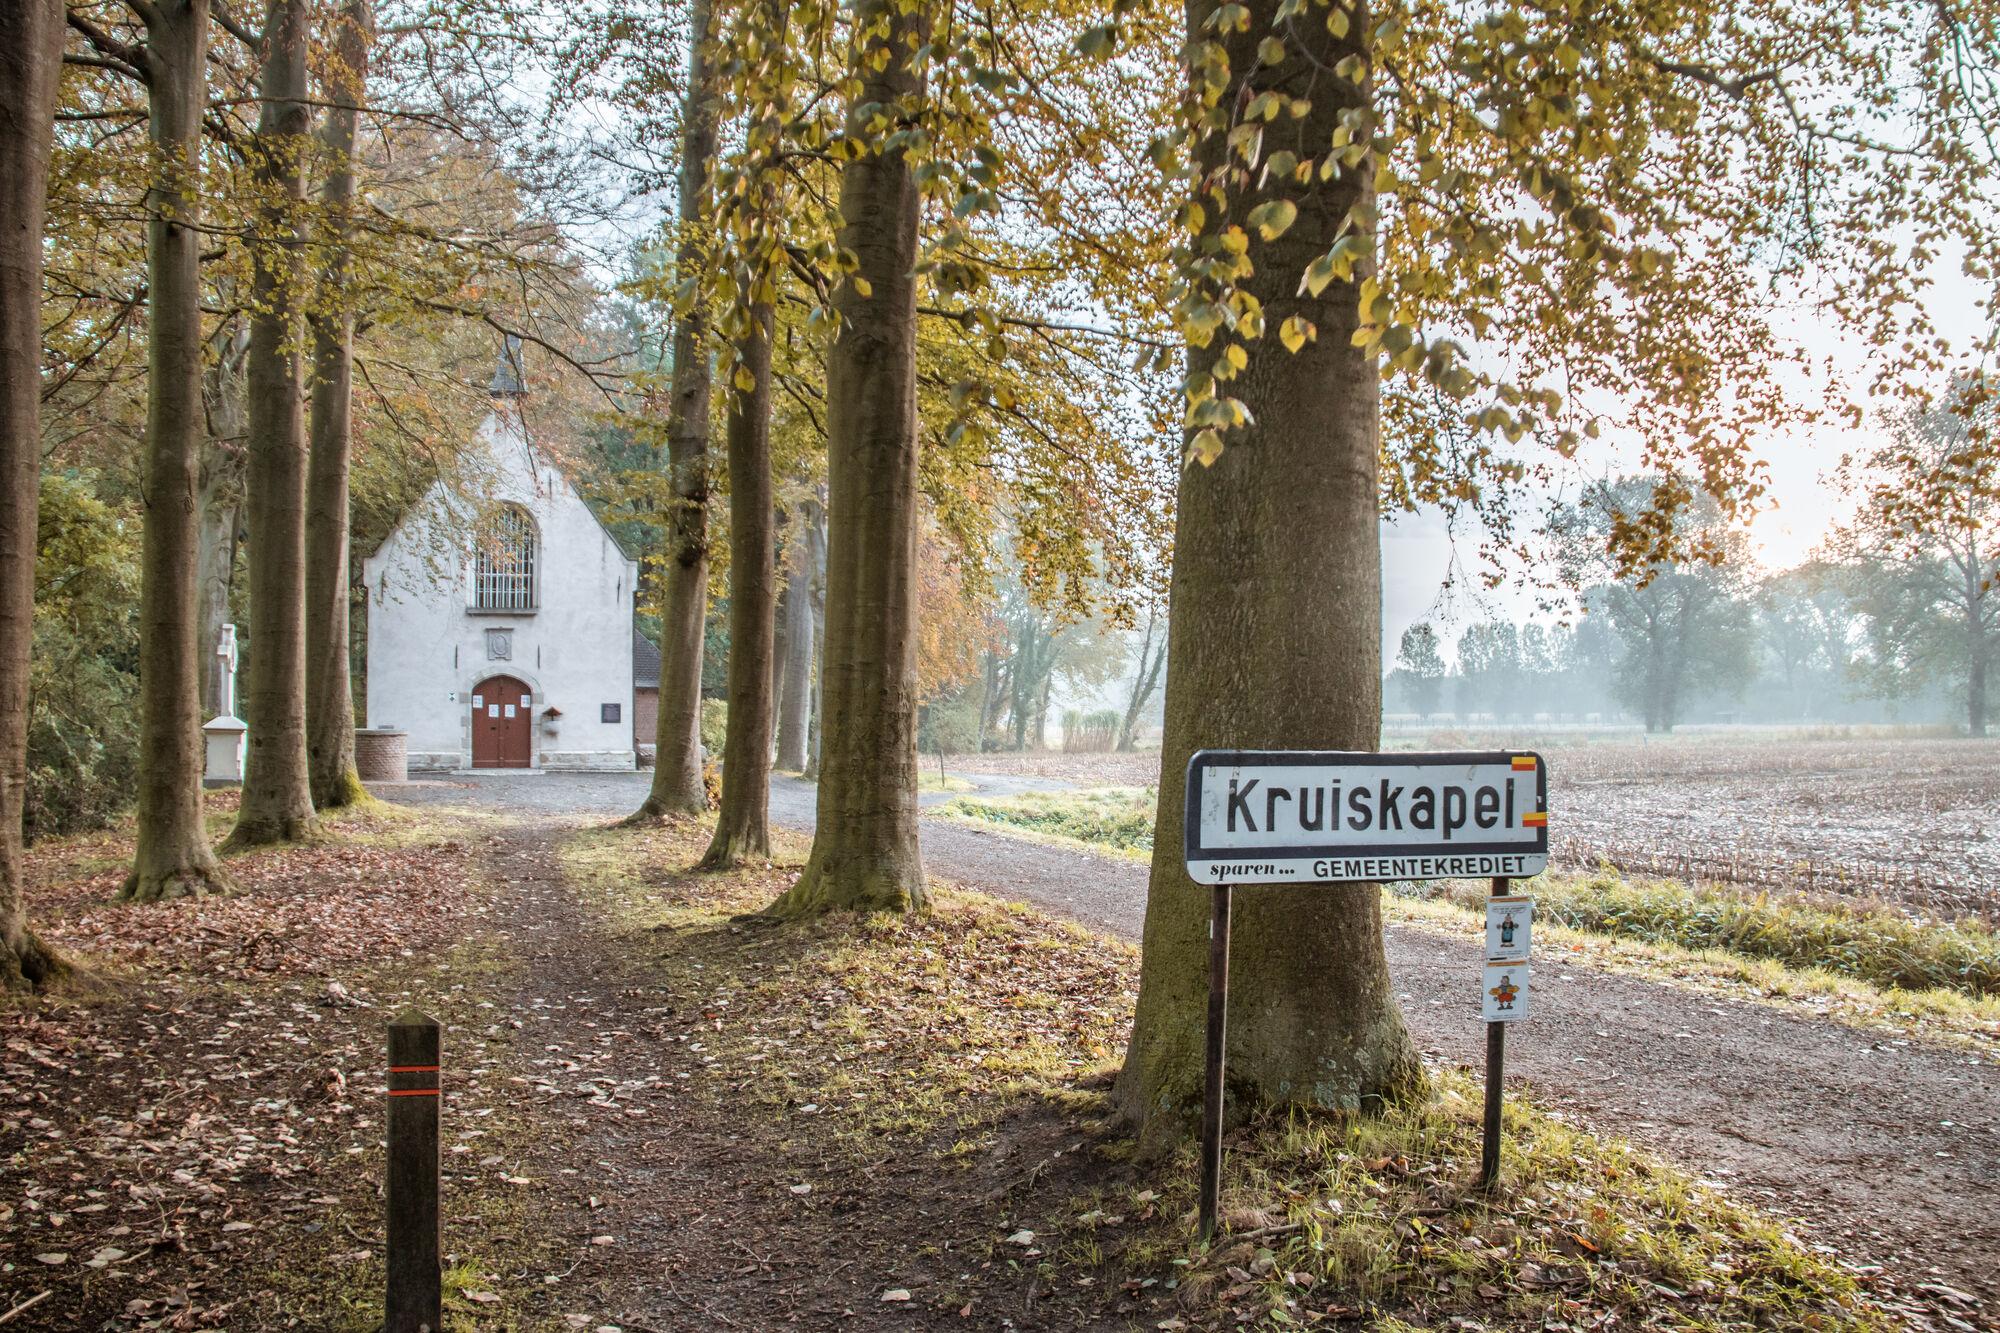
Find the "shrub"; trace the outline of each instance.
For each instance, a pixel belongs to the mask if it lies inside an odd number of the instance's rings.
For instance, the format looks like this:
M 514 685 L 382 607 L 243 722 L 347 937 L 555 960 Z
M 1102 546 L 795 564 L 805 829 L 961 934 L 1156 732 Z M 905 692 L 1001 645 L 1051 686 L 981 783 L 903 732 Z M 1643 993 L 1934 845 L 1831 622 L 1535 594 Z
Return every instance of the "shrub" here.
M 725 742 L 728 704 L 724 699 L 704 698 L 701 702 L 699 729 L 700 741 L 707 755 L 720 757 Z
M 1072 753 L 1108 753 L 1114 746 L 1121 718 L 1115 710 L 1102 710 L 1086 714 L 1080 710 L 1065 710 L 1062 718 L 1064 751 Z
M 137 607 L 139 588 L 138 522 L 98 499 L 87 477 L 44 476 L 40 489 L 33 661 L 31 666 L 25 833 L 30 840 L 109 824 L 135 792 L 137 713 Z

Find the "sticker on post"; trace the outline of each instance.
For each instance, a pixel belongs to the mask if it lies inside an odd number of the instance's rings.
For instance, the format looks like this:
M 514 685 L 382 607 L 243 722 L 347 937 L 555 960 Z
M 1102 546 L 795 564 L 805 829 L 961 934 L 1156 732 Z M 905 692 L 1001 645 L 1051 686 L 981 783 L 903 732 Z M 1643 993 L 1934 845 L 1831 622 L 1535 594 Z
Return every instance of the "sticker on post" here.
M 1489 1022 L 1508 1022 L 1524 1020 L 1529 1016 L 1529 966 L 1525 963 L 1489 963 L 1484 968 L 1483 1018 Z
M 1533 898 L 1526 896 L 1498 896 L 1487 899 L 1485 924 L 1486 936 L 1486 958 L 1493 962 L 1524 963 L 1529 959 L 1533 911 Z

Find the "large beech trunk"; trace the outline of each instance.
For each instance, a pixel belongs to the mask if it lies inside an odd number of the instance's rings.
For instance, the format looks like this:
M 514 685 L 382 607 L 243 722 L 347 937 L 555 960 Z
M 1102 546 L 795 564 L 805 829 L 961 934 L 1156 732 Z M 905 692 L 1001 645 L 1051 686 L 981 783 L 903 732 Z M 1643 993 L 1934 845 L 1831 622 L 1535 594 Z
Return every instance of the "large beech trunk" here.
M 1374 749 L 1380 729 L 1379 403 L 1375 364 L 1353 345 L 1360 279 L 1328 285 L 1318 299 L 1298 294 L 1300 274 L 1334 243 L 1343 219 L 1372 193 L 1372 161 L 1313 187 L 1295 187 L 1297 223 L 1273 243 L 1250 242 L 1256 275 L 1246 281 L 1273 332 L 1294 313 L 1315 322 L 1319 336 L 1294 357 L 1269 337 L 1251 349 L 1250 368 L 1227 388 L 1246 404 L 1256 424 L 1234 435 L 1213 467 L 1189 466 L 1182 475 L 1173 563 L 1164 746 L 1138 1008 L 1116 1098 L 1149 1142 L 1169 1142 L 1196 1122 L 1202 1093 L 1210 894 L 1188 881 L 1181 857 L 1185 768 L 1191 752 L 1201 747 Z M 1228 1034 L 1229 1107 L 1233 1116 L 1283 1106 L 1356 1109 L 1410 1096 L 1423 1087 L 1422 1066 L 1394 999 L 1385 955 L 1377 885 L 1237 889 Z M 1259 67 L 1256 44 L 1268 33 L 1279 0 L 1252 0 L 1250 22 L 1227 40 L 1233 78 L 1222 105 L 1242 106 L 1250 84 L 1312 98 L 1310 114 L 1286 129 L 1286 143 L 1326 146 L 1342 112 L 1364 101 L 1366 91 L 1327 74 L 1351 54 L 1366 58 L 1367 14 L 1355 13 L 1346 38 L 1332 39 L 1323 24 L 1299 24 L 1288 39 L 1313 44 L 1311 60 L 1294 47 L 1283 64 Z M 1243 191 L 1209 217 L 1211 231 L 1237 224 L 1268 195 Z M 1195 0 L 1187 7 L 1190 41 L 1199 38 L 1216 0 Z M 1218 344 L 1190 351 L 1190 363 L 1204 368 L 1222 352 Z M 1216 134 L 1204 148 L 1206 166 L 1219 164 L 1224 147 Z
M 918 845 L 916 616 L 917 470 L 915 270 L 920 198 L 911 165 L 899 147 L 854 158 L 842 170 L 840 246 L 855 255 L 858 267 L 834 298 L 841 325 L 828 359 L 829 536 L 823 674 L 822 748 L 814 846 L 801 878 L 771 909 L 782 915 L 838 909 L 913 910 L 926 905 L 927 891 Z M 909 66 L 929 27 L 925 3 L 905 9 L 899 0 L 864 0 L 857 6 L 857 28 L 883 21 L 887 33 L 866 38 L 858 108 L 894 108 L 923 97 L 922 80 Z M 881 141 L 858 117 L 850 128 L 858 139 Z M 871 58 L 886 45 L 886 60 Z
M 140 650 L 140 746 L 135 861 L 120 896 L 141 901 L 231 888 L 208 842 L 201 802 L 204 761 L 201 704 L 202 659 L 215 645 L 200 643 L 197 612 L 200 447 L 204 431 L 201 391 L 201 315 L 198 157 L 201 116 L 205 103 L 209 0 L 156 0 L 148 9 L 149 128 L 155 167 L 146 202 L 149 305 Z
M 355 194 L 353 152 L 359 108 L 364 98 L 373 16 L 370 0 L 348 0 L 338 17 L 326 82 L 332 103 L 320 132 L 327 168 L 320 194 L 322 210 L 320 293 L 309 319 L 312 372 L 305 528 L 306 708 L 310 795 L 320 810 L 347 806 L 367 798 L 355 766 L 354 711 L 350 673 L 349 570 L 352 356 L 355 319 L 349 292 L 351 215 Z
M 65 20 L 60 0 L 18 0 L 0 10 L 0 992 L 45 984 L 61 972 L 60 960 L 27 927 L 24 903 L 23 824 L 27 785 L 27 744 L 40 469 L 41 307 L 46 189 Z
M 775 570 L 773 492 L 770 464 L 770 388 L 773 312 L 769 302 L 752 305 L 749 328 L 738 341 L 738 362 L 755 383 L 751 389 L 732 389 L 727 425 L 731 523 L 729 697 L 720 802 L 715 832 L 702 864 L 707 869 L 724 869 L 748 858 L 770 857 L 768 817 L 774 719 Z
M 781 771 L 804 772 L 808 760 L 815 625 L 812 585 L 817 573 L 820 545 L 816 501 L 802 500 L 791 521 L 784 559 L 785 586 L 779 606 L 781 628 L 779 638 L 777 745 L 776 767 Z
M 295 840 L 311 833 L 314 822 L 306 740 L 305 669 L 305 533 L 306 443 L 298 346 L 303 275 L 303 162 L 310 122 L 306 77 L 308 7 L 304 0 L 272 0 L 266 15 L 258 129 L 250 151 L 258 202 L 252 240 L 252 318 L 248 360 L 247 545 L 250 631 L 244 717 L 249 729 L 241 810 L 228 844 L 237 847 Z
M 707 599 L 707 545 L 711 380 L 705 315 L 698 300 L 679 316 L 675 328 L 668 424 L 668 462 L 672 511 L 668 517 L 661 609 L 661 656 L 655 760 L 649 794 L 631 820 L 640 822 L 675 813 L 694 813 L 707 809 L 700 737 L 701 678 Z M 702 233 L 710 214 L 710 167 L 716 149 L 717 97 L 711 70 L 712 11 L 708 0 L 695 0 L 690 13 L 691 33 L 687 90 L 684 98 L 679 210 L 681 237 L 675 272 L 683 278 L 695 275 L 709 259 Z

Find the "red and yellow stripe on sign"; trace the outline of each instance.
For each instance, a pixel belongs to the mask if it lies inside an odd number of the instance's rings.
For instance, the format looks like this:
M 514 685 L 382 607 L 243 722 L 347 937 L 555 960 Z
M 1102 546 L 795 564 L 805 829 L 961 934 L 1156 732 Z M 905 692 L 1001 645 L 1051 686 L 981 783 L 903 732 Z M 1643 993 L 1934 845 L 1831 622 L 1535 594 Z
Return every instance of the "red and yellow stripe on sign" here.
M 1547 812 L 1530 812 L 1523 815 L 1522 822 L 1524 827 L 1546 827 L 1548 820 Z
M 1524 755 L 1518 755 L 1511 758 L 1512 769 L 1516 771 L 1533 771 L 1537 766 L 1537 761 L 1534 756 Z

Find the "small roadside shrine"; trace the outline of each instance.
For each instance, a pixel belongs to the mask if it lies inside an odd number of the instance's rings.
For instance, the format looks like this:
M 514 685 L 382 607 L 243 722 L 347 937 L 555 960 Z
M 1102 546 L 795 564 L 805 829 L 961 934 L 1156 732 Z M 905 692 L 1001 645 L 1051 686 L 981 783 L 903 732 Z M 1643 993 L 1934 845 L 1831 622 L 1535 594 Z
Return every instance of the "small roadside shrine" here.
M 1539 755 L 1523 752 L 1325 752 L 1201 750 L 1188 761 L 1184 825 L 1185 861 L 1190 878 L 1213 887 L 1201 1196 L 1201 1233 L 1213 1234 L 1219 1197 L 1231 903 L 1235 885 L 1313 885 L 1448 878 L 1490 879 L 1481 986 L 1488 1047 L 1482 1182 L 1497 1177 L 1505 1025 L 1529 1016 L 1532 898 L 1509 894 L 1510 882 L 1545 870 L 1548 858 L 1547 771 Z

